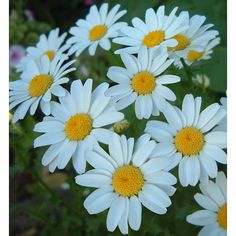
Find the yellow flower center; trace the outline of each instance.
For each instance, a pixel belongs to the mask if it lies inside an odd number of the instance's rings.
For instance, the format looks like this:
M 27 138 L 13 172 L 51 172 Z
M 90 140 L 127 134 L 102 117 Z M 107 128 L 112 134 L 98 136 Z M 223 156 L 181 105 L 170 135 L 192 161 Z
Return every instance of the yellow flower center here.
M 29 85 L 29 92 L 30 96 L 34 97 L 43 95 L 44 94 L 45 94 L 50 87 L 52 85 L 53 81 L 52 77 L 47 74 L 43 74 L 35 76 L 34 76 Z
M 175 145 L 177 150 L 184 155 L 188 156 L 197 154 L 202 150 L 204 143 L 204 137 L 202 133 L 196 128 L 190 127 L 186 127 L 188 128 L 184 128 L 177 133 L 174 140 Z
M 147 46 L 149 48 L 153 47 L 160 44 L 160 43 L 164 41 L 165 35 L 166 34 L 162 31 L 158 30 L 154 31 L 153 31 L 149 33 L 143 38 L 142 43 L 142 44 Z
M 151 73 L 143 71 L 144 72 L 140 72 L 133 76 L 131 83 L 133 89 L 139 94 L 148 94 L 152 92 L 155 88 L 156 84 L 156 82 L 155 78 Z
M 82 140 L 91 132 L 92 128 L 92 120 L 89 115 L 81 113 L 82 114 L 77 114 L 73 116 L 66 122 L 65 129 L 66 136 L 67 136 L 69 140 L 75 141 Z
M 184 35 L 182 34 L 178 34 L 173 37 L 172 38 L 177 40 L 178 42 L 177 46 L 173 47 L 168 47 L 168 50 L 171 51 L 176 51 L 185 49 L 189 44 L 190 46 L 190 40 Z
M 53 50 L 49 50 L 45 52 L 44 51 L 43 55 L 47 55 L 50 61 L 53 60 L 54 56 L 55 56 L 55 52 Z
M 142 188 L 144 184 L 144 177 L 140 169 L 131 165 L 124 165 L 126 166 L 119 167 L 114 173 L 112 179 L 112 184 L 114 189 L 116 193 L 122 196 L 126 196 L 129 197 L 133 195 L 138 194 Z
M 217 216 L 217 220 L 220 226 L 221 227 L 226 230 L 227 228 L 227 204 L 223 205 L 219 210 Z
M 98 25 L 94 26 L 90 31 L 89 34 L 89 38 L 91 41 L 95 41 L 101 39 L 107 32 L 107 27 L 104 25 Z
M 202 57 L 204 53 L 205 52 L 199 52 L 192 50 L 190 50 L 187 55 L 187 59 L 189 62 L 193 62 Z

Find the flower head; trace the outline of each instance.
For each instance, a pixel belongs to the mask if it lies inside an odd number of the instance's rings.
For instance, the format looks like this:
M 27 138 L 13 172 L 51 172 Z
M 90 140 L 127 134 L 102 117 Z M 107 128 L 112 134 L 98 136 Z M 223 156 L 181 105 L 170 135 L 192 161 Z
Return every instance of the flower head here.
M 201 230 L 198 235 L 201 236 L 205 236 L 213 234 L 218 235 L 227 236 L 227 180 L 225 174 L 222 172 L 218 172 L 215 182 L 210 181 L 206 184 L 200 184 L 200 189 L 202 193 L 195 194 L 194 198 L 199 205 L 205 209 L 197 211 L 192 214 L 187 216 L 186 220 L 191 224 L 204 227 Z
M 180 33 L 188 28 L 188 25 L 181 27 L 182 23 L 185 21 L 186 15 L 182 14 L 178 17 L 175 15 L 178 8 L 176 6 L 169 15 L 165 15 L 165 6 L 160 6 L 156 12 L 151 8 L 147 9 L 145 15 L 145 23 L 140 19 L 136 17 L 132 19 L 133 27 L 129 26 L 124 27 L 119 30 L 125 35 L 114 39 L 113 42 L 127 46 L 114 52 L 118 54 L 124 52 L 133 54 L 138 52 L 140 46 L 145 46 L 148 48 L 154 48 L 159 46 L 168 47 L 175 47 L 177 44 L 177 40 L 171 37 Z
M 35 47 L 28 47 L 26 50 L 27 53 L 25 57 L 23 57 L 21 61 L 17 66 L 17 71 L 21 72 L 25 70 L 29 61 L 29 60 L 33 59 L 36 60 L 40 60 L 41 57 L 45 55 L 49 58 L 50 61 L 52 61 L 54 57 L 57 53 L 61 53 L 65 52 L 68 48 L 68 45 L 63 45 L 65 37 L 66 37 L 67 33 L 65 33 L 60 36 L 59 35 L 59 27 L 55 29 L 50 31 L 48 37 L 44 34 L 40 36 L 39 40 Z
M 176 178 L 168 172 L 163 170 L 168 164 L 168 161 L 164 158 L 153 159 L 149 160 L 150 155 L 156 146 L 155 141 L 150 141 L 150 135 L 142 135 L 135 144 L 133 138 L 128 139 L 124 136 L 119 136 L 114 133 L 109 141 L 109 153 L 106 153 L 101 147 L 97 146 L 93 150 L 86 152 L 86 159 L 94 169 L 88 171 L 84 174 L 76 177 L 76 183 L 83 186 L 98 188 L 85 199 L 84 206 L 90 214 L 97 214 L 109 208 L 106 224 L 108 231 L 113 232 L 117 226 L 123 234 L 128 234 L 128 225 L 134 230 L 139 230 L 141 224 L 142 212 L 142 205 L 153 212 L 159 214 L 165 214 L 167 211 L 167 207 L 171 205 L 171 201 L 169 197 L 173 195 L 176 189 L 172 186 L 176 183 Z
M 121 5 L 117 4 L 108 12 L 108 4 L 104 2 L 99 9 L 94 4 L 90 9 L 90 13 L 86 16 L 86 20 L 80 19 L 76 22 L 76 26 L 72 27 L 69 32 L 73 35 L 67 42 L 68 45 L 72 45 L 68 52 L 71 54 L 75 53 L 76 56 L 78 56 L 88 47 L 89 53 L 92 57 L 95 53 L 98 45 L 105 50 L 110 50 L 111 46 L 110 39 L 118 36 L 118 30 L 128 24 L 124 22 L 120 22 L 116 23 L 118 19 L 122 17 L 126 12 L 126 10 L 118 11 Z
M 116 106 L 118 110 L 124 109 L 135 102 L 135 112 L 138 119 L 148 119 L 152 115 L 159 115 L 159 111 L 165 110 L 166 100 L 174 101 L 176 98 L 175 94 L 168 88 L 164 85 L 175 83 L 180 81 L 179 77 L 175 75 L 160 75 L 172 64 L 173 60 L 169 59 L 167 50 L 163 48 L 159 48 L 155 50 L 149 49 L 143 46 L 139 49 L 137 57 L 124 53 L 121 54 L 121 58 L 125 66 L 125 68 L 114 66 L 109 68 L 107 75 L 110 79 L 119 84 L 111 87 L 107 92 L 108 95 L 111 95 L 116 102 Z
M 13 119 L 13 123 L 17 122 L 19 119 L 23 119 L 30 108 L 30 114 L 33 116 L 39 104 L 44 114 L 49 115 L 51 111 L 50 103 L 52 94 L 58 97 L 65 96 L 67 91 L 60 85 L 66 83 L 70 80 L 64 76 L 70 72 L 75 70 L 75 68 L 69 68 L 75 61 L 70 61 L 62 65 L 68 58 L 66 54 L 57 53 L 51 62 L 46 55 L 40 58 L 41 59 L 37 62 L 32 59 L 28 61 L 25 71 L 21 74 L 21 78 L 19 80 L 10 82 L 10 90 L 9 94 L 10 108 L 11 109 L 18 106 L 14 114 Z
M 91 149 L 97 145 L 97 141 L 104 143 L 107 143 L 112 132 L 110 130 L 103 128 L 103 127 L 123 119 L 124 115 L 121 113 L 116 111 L 113 105 L 110 104 L 110 97 L 106 97 L 104 94 L 108 87 L 108 83 L 103 83 L 100 85 L 92 92 L 92 79 L 87 79 L 84 86 L 80 80 L 73 81 L 71 85 L 71 90 L 63 97 L 59 97 L 60 103 L 52 102 L 51 107 L 51 115 L 44 118 L 42 122 L 36 124 L 34 131 L 44 133 L 34 140 L 34 147 L 37 147 L 51 145 L 42 157 L 42 165 L 49 165 L 49 169 L 52 173 L 56 168 L 63 169 L 72 157 L 74 167 L 78 173 L 82 173 L 85 171 L 86 163 L 84 152 Z
M 226 113 L 217 102 L 209 106 L 200 113 L 201 105 L 201 97 L 194 98 L 192 94 L 187 94 L 184 98 L 182 106 L 182 110 L 174 106 L 167 104 L 165 111 L 163 113 L 168 123 L 160 121 L 148 121 L 145 130 L 145 132 L 151 135 L 153 139 L 159 142 L 153 156 L 157 158 L 165 156 L 166 158 L 171 160 L 171 164 L 167 169 L 171 169 L 179 164 L 179 179 L 182 186 L 195 186 L 199 180 L 205 181 L 208 176 L 214 179 L 217 175 L 217 162 L 224 164 L 227 162 L 226 154 L 223 150 L 226 146 L 226 132 L 215 131 L 211 130 L 225 117 Z

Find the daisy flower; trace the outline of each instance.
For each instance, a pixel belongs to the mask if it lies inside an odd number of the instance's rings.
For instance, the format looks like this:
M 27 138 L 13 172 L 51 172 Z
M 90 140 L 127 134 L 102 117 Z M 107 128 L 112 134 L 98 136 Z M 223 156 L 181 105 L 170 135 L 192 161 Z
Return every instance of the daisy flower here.
M 48 37 L 44 34 L 40 36 L 39 41 L 36 45 L 36 47 L 28 47 L 26 50 L 27 55 L 24 57 L 22 59 L 17 66 L 17 71 L 20 72 L 24 71 L 29 61 L 29 60 L 34 59 L 38 60 L 39 59 L 44 55 L 45 55 L 51 60 L 53 59 L 57 52 L 63 53 L 64 52 L 68 49 L 68 45 L 66 45 L 62 46 L 62 45 L 67 34 L 68 33 L 63 33 L 60 37 L 59 34 L 59 29 L 57 28 L 55 29 L 50 31 Z
M 109 85 L 105 83 L 100 84 L 92 93 L 92 79 L 87 79 L 84 85 L 78 80 L 72 82 L 70 92 L 67 92 L 66 96 L 59 98 L 60 103 L 52 102 L 51 109 L 51 115 L 44 118 L 42 122 L 36 124 L 34 131 L 44 133 L 34 140 L 34 147 L 37 147 L 51 145 L 45 153 L 42 159 L 42 163 L 44 166 L 49 165 L 49 171 L 53 173 L 56 168 L 63 169 L 72 157 L 74 167 L 78 173 L 84 173 L 86 166 L 86 161 L 83 153 L 97 145 L 97 141 L 104 143 L 107 143 L 112 132 L 110 130 L 103 128 L 103 127 L 114 123 L 124 118 L 123 114 L 115 110 L 114 106 L 110 104 L 110 98 L 104 95 Z
M 218 31 L 214 30 L 209 30 L 213 25 L 214 24 L 209 24 L 203 25 L 206 19 L 206 17 L 204 16 L 196 15 L 192 17 L 189 20 L 189 16 L 188 12 L 183 12 L 181 13 L 186 15 L 184 23 L 183 21 L 183 26 L 185 25 L 189 25 L 189 27 L 184 31 L 172 37 L 178 41 L 178 42 L 177 46 L 173 47 L 169 47 L 168 49 L 170 53 L 170 57 L 176 58 L 177 60 L 180 58 L 186 57 L 188 62 L 192 62 L 203 56 L 203 52 L 198 50 L 204 48 L 205 48 L 209 41 L 213 40 L 219 33 Z M 216 42 L 220 41 L 218 39 Z
M 181 25 L 186 18 L 186 14 L 182 13 L 178 18 L 175 14 L 178 8 L 176 7 L 173 9 L 169 16 L 165 15 L 165 6 L 160 6 L 156 12 L 151 8 L 147 9 L 145 15 L 145 23 L 139 18 L 136 17 L 132 19 L 132 23 L 133 27 L 129 26 L 124 27 L 119 30 L 124 34 L 124 36 L 116 38 L 112 41 L 118 44 L 125 45 L 126 47 L 118 50 L 114 53 L 118 54 L 122 52 L 132 53 L 137 53 L 141 45 L 151 48 L 158 46 L 173 47 L 177 45 L 177 40 L 172 37 L 180 33 L 188 28 L 188 25 L 181 27 Z
M 68 55 L 57 53 L 51 62 L 46 55 L 41 57 L 38 63 L 32 59 L 28 62 L 27 67 L 22 74 L 20 79 L 16 81 L 10 82 L 9 88 L 10 90 L 9 94 L 10 108 L 11 109 L 18 106 L 14 114 L 12 122 L 15 123 L 20 119 L 24 118 L 28 110 L 30 109 L 30 114 L 33 116 L 39 104 L 43 113 L 49 115 L 51 110 L 50 107 L 51 96 L 52 94 L 58 97 L 65 96 L 67 91 L 60 85 L 66 83 L 70 80 L 64 76 L 68 73 L 75 70 L 75 68 L 69 68 L 75 61 L 70 61 L 63 65 L 63 63 L 68 59 Z
M 168 88 L 164 85 L 175 83 L 180 81 L 179 77 L 175 75 L 161 75 L 172 63 L 173 59 L 168 59 L 168 53 L 166 48 L 159 48 L 155 50 L 148 49 L 143 46 L 139 49 L 137 57 L 126 53 L 121 53 L 121 58 L 126 68 L 115 66 L 109 68 L 107 75 L 110 79 L 119 84 L 114 86 L 113 86 L 108 90 L 106 94 L 113 97 L 113 99 L 117 102 L 116 107 L 119 110 L 123 109 L 135 102 L 135 112 L 138 119 L 148 119 L 152 115 L 159 115 L 159 111 L 161 111 L 165 108 L 166 100 L 174 101 L 176 98 L 175 94 Z
M 73 35 L 67 42 L 67 44 L 72 45 L 68 52 L 71 54 L 75 53 L 75 56 L 79 56 L 88 46 L 89 53 L 91 56 L 95 55 L 96 50 L 98 45 L 105 50 L 110 50 L 111 44 L 109 38 L 113 38 L 118 36 L 118 30 L 128 24 L 124 22 L 120 22 L 116 23 L 119 18 L 126 14 L 126 10 L 118 11 L 121 5 L 117 4 L 108 12 L 108 4 L 104 2 L 101 6 L 99 10 L 98 10 L 97 6 L 93 5 L 90 9 L 90 13 L 86 16 L 86 20 L 80 19 L 76 22 L 76 26 L 71 28 L 69 32 Z
M 226 115 L 219 123 L 214 129 L 214 131 L 225 131 L 226 133 L 227 129 L 227 114 Z M 222 97 L 220 100 L 221 106 L 221 108 L 225 110 L 226 112 L 227 113 L 227 99 L 226 97 Z
M 226 113 L 217 102 L 209 106 L 200 113 L 201 105 L 201 97 L 194 98 L 192 94 L 187 94 L 184 98 L 182 106 L 182 110 L 167 103 L 166 109 L 163 113 L 168 123 L 160 121 L 148 121 L 145 130 L 145 132 L 151 135 L 153 139 L 159 142 L 155 151 L 153 157 L 158 158 L 164 156 L 172 161 L 168 169 L 171 169 L 178 165 L 180 183 L 185 187 L 189 185 L 194 186 L 198 183 L 199 179 L 204 182 L 208 176 L 215 178 L 217 174 L 217 162 L 224 164 L 227 162 L 226 153 L 221 149 L 226 148 L 226 132 L 212 131 L 212 130 L 220 121 L 224 117 Z
M 200 210 L 192 214 L 187 216 L 187 222 L 198 226 L 203 226 L 203 227 L 197 236 L 227 236 L 227 180 L 225 174 L 219 171 L 215 182 L 210 181 L 206 184 L 200 184 L 200 189 L 202 193 L 197 193 L 194 197 L 196 201 L 200 206 L 204 208 L 204 210 Z
M 190 48 L 182 51 L 181 56 L 184 60 L 186 64 L 190 66 L 191 65 L 196 62 L 198 62 L 201 60 L 207 60 L 211 58 L 211 54 L 213 53 L 213 48 L 220 44 L 220 38 L 216 38 L 208 42 L 208 43 L 205 47 L 203 46 L 192 46 L 190 50 Z M 174 60 L 175 60 L 174 65 L 179 69 L 183 67 L 183 65 L 180 59 L 180 57 L 178 58 L 175 57 Z M 171 55 L 170 58 L 173 58 Z
M 85 199 L 84 206 L 90 214 L 97 214 L 109 208 L 106 223 L 108 231 L 112 232 L 118 227 L 123 234 L 128 234 L 128 225 L 134 230 L 139 230 L 141 224 L 142 212 L 142 205 L 156 214 L 165 214 L 167 211 L 167 207 L 171 205 L 171 201 L 169 197 L 173 195 L 176 189 L 172 186 L 176 183 L 176 178 L 168 172 L 163 170 L 168 163 L 166 159 L 162 158 L 149 160 L 149 157 L 156 144 L 154 140 L 150 141 L 150 136 L 146 134 L 140 137 L 134 145 L 134 138 L 127 139 L 124 135 L 120 136 L 114 133 L 109 141 L 109 154 L 102 149 L 98 147 L 93 150 L 86 152 L 86 159 L 94 169 L 88 171 L 84 174 L 76 177 L 76 183 L 83 186 L 98 188 Z

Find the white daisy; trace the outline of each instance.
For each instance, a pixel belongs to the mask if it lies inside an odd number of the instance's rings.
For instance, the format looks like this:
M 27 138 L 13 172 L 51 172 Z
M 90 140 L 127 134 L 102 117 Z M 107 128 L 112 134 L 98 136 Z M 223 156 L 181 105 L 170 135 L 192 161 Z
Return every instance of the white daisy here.
M 119 84 L 109 88 L 106 94 L 113 97 L 114 100 L 117 101 L 116 108 L 119 110 L 123 109 L 135 102 L 135 112 L 138 119 L 146 118 L 147 120 L 151 115 L 159 115 L 159 111 L 161 111 L 165 108 L 166 100 L 174 101 L 176 98 L 175 94 L 168 88 L 163 85 L 179 82 L 180 78 L 175 75 L 161 75 L 172 63 L 173 59 L 168 59 L 168 53 L 166 48 L 159 48 L 155 50 L 147 48 L 143 46 L 139 49 L 137 57 L 126 53 L 121 53 L 121 58 L 126 68 L 115 66 L 109 68 L 107 75 L 110 79 Z
M 118 54 L 122 52 L 132 53 L 137 53 L 141 45 L 151 48 L 158 46 L 173 47 L 177 45 L 177 40 L 172 38 L 174 36 L 180 33 L 188 28 L 188 25 L 181 26 L 184 21 L 187 15 L 183 13 L 177 18 L 175 14 L 178 8 L 176 7 L 173 9 L 169 16 L 165 15 L 165 6 L 160 6 L 156 12 L 151 8 L 147 9 L 145 15 L 145 23 L 139 18 L 136 17 L 132 19 L 132 23 L 133 27 L 130 26 L 124 27 L 120 29 L 124 36 L 120 37 L 114 39 L 113 42 L 123 45 L 127 46 L 127 47 L 120 49 L 114 52 Z
M 17 66 L 17 71 L 20 72 L 24 71 L 29 61 L 29 60 L 34 59 L 38 60 L 41 56 L 46 55 L 51 60 L 52 60 L 57 52 L 63 53 L 64 52 L 68 49 L 68 45 L 62 45 L 67 34 L 68 33 L 63 33 L 60 37 L 59 34 L 59 29 L 57 28 L 55 29 L 50 31 L 48 37 L 44 34 L 40 36 L 39 41 L 36 45 L 36 47 L 29 47 L 26 49 L 27 55 L 24 57 L 22 59 Z
M 227 180 L 223 172 L 218 172 L 215 183 L 212 181 L 210 181 L 206 184 L 200 184 L 200 187 L 202 194 L 199 193 L 195 194 L 194 198 L 199 205 L 204 208 L 204 210 L 200 210 L 192 214 L 187 216 L 186 220 L 190 223 L 199 226 L 204 226 L 199 233 L 198 236 L 227 236 Z
M 208 43 L 205 47 L 203 46 L 192 46 L 192 47 L 182 51 L 181 54 L 181 56 L 184 60 L 187 65 L 191 65 L 196 62 L 198 62 L 201 60 L 207 60 L 211 58 L 211 53 L 212 55 L 213 51 L 212 49 L 216 46 L 220 44 L 220 38 L 216 38 L 212 40 L 208 42 Z M 182 68 L 183 66 L 182 61 L 181 63 L 180 57 L 175 57 L 174 60 L 175 60 L 174 65 L 179 68 Z M 173 58 L 172 56 L 169 57 Z
M 69 32 L 73 35 L 67 42 L 68 45 L 73 44 L 68 52 L 72 55 L 75 51 L 75 56 L 79 56 L 88 46 L 89 53 L 91 56 L 95 55 L 96 50 L 98 45 L 105 50 L 110 50 L 111 44 L 109 38 L 113 38 L 119 36 L 117 31 L 128 24 L 124 22 L 120 22 L 116 23 L 119 18 L 126 14 L 126 10 L 118 11 L 121 5 L 117 4 L 108 12 L 108 4 L 104 2 L 101 6 L 99 10 L 98 10 L 97 6 L 93 5 L 90 9 L 90 13 L 86 16 L 86 20 L 80 19 L 76 22 L 76 26 L 71 28 Z
M 14 114 L 12 122 L 15 123 L 20 119 L 24 118 L 29 108 L 30 108 L 30 113 L 32 116 L 35 112 L 39 104 L 44 114 L 49 115 L 50 113 L 50 108 L 51 94 L 60 97 L 66 95 L 66 90 L 60 85 L 66 83 L 70 80 L 64 76 L 70 72 L 75 70 L 75 68 L 69 68 L 75 61 L 70 61 L 62 65 L 68 58 L 66 54 L 57 53 L 51 62 L 46 55 L 40 58 L 38 62 L 37 62 L 32 59 L 27 63 L 27 67 L 22 74 L 20 79 L 16 81 L 10 82 L 9 88 L 10 90 L 9 94 L 10 108 L 11 109 L 18 106 Z
M 168 172 L 163 170 L 168 164 L 166 158 L 153 159 L 149 160 L 150 155 L 156 144 L 154 140 L 150 141 L 150 136 L 146 134 L 140 137 L 135 144 L 133 138 L 126 139 L 125 135 L 119 136 L 114 132 L 109 142 L 109 154 L 105 152 L 102 148 L 98 147 L 91 151 L 86 152 L 86 157 L 88 161 L 95 169 L 89 170 L 84 174 L 76 177 L 76 183 L 83 186 L 98 188 L 94 192 L 87 197 L 84 203 L 85 207 L 90 214 L 97 214 L 109 208 L 106 224 L 108 231 L 112 232 L 118 227 L 123 234 L 128 234 L 128 225 L 134 230 L 139 230 L 141 224 L 142 212 L 142 205 L 157 214 L 165 214 L 167 211 L 167 207 L 171 205 L 171 201 L 169 197 L 173 195 L 176 189 L 172 186 L 176 183 L 176 178 Z
M 37 147 L 51 145 L 45 153 L 42 159 L 42 163 L 44 166 L 49 165 L 50 172 L 54 172 L 55 168 L 63 169 L 72 157 L 74 167 L 78 173 L 84 173 L 86 166 L 84 152 L 91 149 L 95 145 L 97 145 L 97 141 L 104 143 L 107 143 L 112 132 L 109 129 L 101 128 L 123 119 L 124 115 L 116 110 L 110 103 L 110 97 L 105 96 L 104 93 L 107 89 L 109 85 L 105 83 L 100 84 L 92 93 L 92 79 L 87 79 L 84 85 L 78 80 L 72 82 L 70 92 L 67 92 L 66 96 L 59 98 L 60 103 L 52 102 L 51 109 L 51 116 L 45 117 L 42 122 L 36 124 L 34 131 L 44 133 L 34 140 L 34 147 Z
M 201 97 L 194 98 L 192 94 L 187 94 L 184 98 L 182 106 L 182 110 L 167 103 L 166 109 L 163 113 L 168 123 L 160 121 L 148 121 L 145 130 L 145 132 L 151 135 L 153 139 L 159 142 L 154 152 L 153 157 L 159 158 L 164 156 L 172 161 L 167 170 L 174 168 L 179 162 L 179 179 L 181 184 L 185 187 L 189 185 L 194 186 L 198 183 L 199 179 L 204 182 L 208 176 L 215 178 L 217 174 L 217 162 L 224 164 L 227 162 L 226 153 L 221 149 L 226 148 L 226 132 L 212 131 L 212 130 L 220 121 L 224 117 L 226 113 L 217 102 L 209 106 L 200 113 L 201 105 Z
M 186 15 L 185 20 L 182 24 L 182 26 L 189 25 L 189 27 L 184 31 L 172 37 L 178 41 L 178 45 L 174 47 L 169 47 L 168 49 L 170 53 L 170 57 L 175 59 L 178 61 L 179 58 L 184 58 L 186 57 L 188 63 L 192 62 L 198 59 L 198 58 L 202 58 L 204 53 L 203 54 L 202 48 L 205 49 L 208 43 L 216 37 L 219 33 L 218 31 L 214 30 L 209 30 L 213 25 L 214 24 L 209 24 L 203 25 L 206 19 L 206 17 L 205 16 L 195 15 L 189 19 L 189 15 L 188 12 L 183 12 L 181 13 Z
M 225 131 L 226 133 L 227 129 L 227 114 L 226 115 L 218 124 L 214 129 L 214 131 Z M 226 112 L 227 113 L 227 99 L 226 97 L 222 97 L 220 100 L 222 109 L 224 109 Z

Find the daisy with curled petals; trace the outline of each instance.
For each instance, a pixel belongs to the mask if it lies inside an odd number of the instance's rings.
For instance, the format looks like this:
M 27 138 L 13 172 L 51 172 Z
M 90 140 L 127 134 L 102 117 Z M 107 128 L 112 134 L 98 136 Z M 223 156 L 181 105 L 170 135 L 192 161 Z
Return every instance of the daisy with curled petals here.
M 44 118 L 43 121 L 35 125 L 34 131 L 44 133 L 34 140 L 34 147 L 37 147 L 51 145 L 45 153 L 42 159 L 42 163 L 44 166 L 49 165 L 49 171 L 53 173 L 56 168 L 63 169 L 72 157 L 74 167 L 78 173 L 84 173 L 86 166 L 86 161 L 84 156 L 84 152 L 91 149 L 97 145 L 97 141 L 104 143 L 107 143 L 112 132 L 109 130 L 102 127 L 112 124 L 123 119 L 124 115 L 116 110 L 110 103 L 110 98 L 104 95 L 104 93 L 108 87 L 108 83 L 101 83 L 92 93 L 92 79 L 87 79 L 84 85 L 78 80 L 72 82 L 70 92 L 67 92 L 66 96 L 59 98 L 60 103 L 52 102 L 51 115 Z
M 109 68 L 107 75 L 110 79 L 119 84 L 109 88 L 106 94 L 113 97 L 116 102 L 116 108 L 119 110 L 123 109 L 135 102 L 135 112 L 138 119 L 147 119 L 152 115 L 159 115 L 159 111 L 163 110 L 167 100 L 174 101 L 176 98 L 175 94 L 168 88 L 164 85 L 175 83 L 180 81 L 179 77 L 175 75 L 160 75 L 172 64 L 173 60 L 168 59 L 168 51 L 164 48 L 159 48 L 155 50 L 150 50 L 143 46 L 139 49 L 137 57 L 124 53 L 121 54 L 121 58 L 126 68 L 115 66 Z
M 22 59 L 17 66 L 17 71 L 20 72 L 24 71 L 30 59 L 35 59 L 37 60 L 44 55 L 45 55 L 49 58 L 50 62 L 58 52 L 62 53 L 66 51 L 68 49 L 68 45 L 63 45 L 65 37 L 66 37 L 67 33 L 63 33 L 60 37 L 59 34 L 59 29 L 57 28 L 55 29 L 50 31 L 48 37 L 44 34 L 40 36 L 39 41 L 36 45 L 36 47 L 29 47 L 26 49 L 27 55 L 23 58 Z
M 153 159 L 148 159 L 156 144 L 154 140 L 150 141 L 150 136 L 146 134 L 141 136 L 135 143 L 133 138 L 127 139 L 124 135 L 120 136 L 113 133 L 109 143 L 109 154 L 98 146 L 94 150 L 86 152 L 86 159 L 94 169 L 88 171 L 84 174 L 76 177 L 76 183 L 83 186 L 98 188 L 85 199 L 84 206 L 90 214 L 97 214 L 109 208 L 106 224 L 108 231 L 112 232 L 118 227 L 123 234 L 128 234 L 128 225 L 134 230 L 139 230 L 141 224 L 142 212 L 142 205 L 156 214 L 165 214 L 167 211 L 167 207 L 171 205 L 171 201 L 169 197 L 173 195 L 176 189 L 172 186 L 176 183 L 176 178 L 168 172 L 163 170 L 169 163 L 165 158 Z
M 65 96 L 67 91 L 60 85 L 68 82 L 69 80 L 65 75 L 72 71 L 76 70 L 74 67 L 70 68 L 70 67 L 75 61 L 70 61 L 62 65 L 68 58 L 66 54 L 57 53 L 51 62 L 46 55 L 45 55 L 39 59 L 38 63 L 32 59 L 27 63 L 27 67 L 23 73 L 22 72 L 20 80 L 10 82 L 9 88 L 10 90 L 9 94 L 10 108 L 11 109 L 18 106 L 14 114 L 12 122 L 15 123 L 20 119 L 24 118 L 28 110 L 30 109 L 30 114 L 33 116 L 39 104 L 43 113 L 49 115 L 51 111 L 50 106 L 51 96 L 52 94 L 58 97 Z
M 192 214 L 187 216 L 187 222 L 199 226 L 203 226 L 203 227 L 197 236 L 227 236 L 227 180 L 225 174 L 219 171 L 215 182 L 210 181 L 206 184 L 200 184 L 200 188 L 202 193 L 197 193 L 194 197 L 196 201 L 200 206 L 204 208 L 204 210 L 200 210 Z
M 177 46 L 173 47 L 169 47 L 168 49 L 170 53 L 170 57 L 176 59 L 177 63 L 179 60 L 179 58 L 186 58 L 187 64 L 191 63 L 200 58 L 203 58 L 204 53 L 203 50 L 208 51 L 213 48 L 215 43 L 219 43 L 219 38 L 210 45 L 206 48 L 210 41 L 214 39 L 220 33 L 215 30 L 209 30 L 214 24 L 209 24 L 203 25 L 206 19 L 206 16 L 195 15 L 190 18 L 188 12 L 182 12 L 186 17 L 184 22 L 182 26 L 189 25 L 189 27 L 184 31 L 172 37 L 178 41 Z
M 186 17 L 186 13 L 181 13 L 179 17 L 175 15 L 178 8 L 176 7 L 173 9 L 169 16 L 165 15 L 165 6 L 160 6 L 156 12 L 151 8 L 147 9 L 145 15 L 145 23 L 140 19 L 136 17 L 132 19 L 133 27 L 129 26 L 124 27 L 119 30 L 124 34 L 124 36 L 118 37 L 112 41 L 118 44 L 125 45 L 126 47 L 118 50 L 114 53 L 118 54 L 124 52 L 131 53 L 129 54 L 137 53 L 141 45 L 143 45 L 149 48 L 153 48 L 158 46 L 169 47 L 173 47 L 177 45 L 177 40 L 172 37 L 180 33 L 188 28 L 188 25 L 182 25 Z
M 217 162 L 224 164 L 227 163 L 226 154 L 223 150 L 226 146 L 226 132 L 212 131 L 212 130 L 220 121 L 224 117 L 226 113 L 217 102 L 209 106 L 200 113 L 201 105 L 201 97 L 194 98 L 192 94 L 187 94 L 184 98 L 182 106 L 182 110 L 167 103 L 166 109 L 163 113 L 168 123 L 160 121 L 148 121 L 145 130 L 145 132 L 151 135 L 153 139 L 159 142 L 154 152 L 153 157 L 159 158 L 164 156 L 172 161 L 168 169 L 171 169 L 178 165 L 180 183 L 185 187 L 189 185 L 194 186 L 198 183 L 199 179 L 205 182 L 208 177 L 215 178 L 217 174 Z
M 75 53 L 75 56 L 79 56 L 88 46 L 89 53 L 91 56 L 95 55 L 96 50 L 98 45 L 105 50 L 110 50 L 111 46 L 110 39 L 118 36 L 118 30 L 128 24 L 124 22 L 120 22 L 116 23 L 118 19 L 122 17 L 126 12 L 126 10 L 118 11 L 121 5 L 117 4 L 108 12 L 108 4 L 104 2 L 101 6 L 99 10 L 98 10 L 97 6 L 93 5 L 90 9 L 90 13 L 86 16 L 86 20 L 80 19 L 76 22 L 76 26 L 71 28 L 69 32 L 73 35 L 67 42 L 67 44 L 72 45 L 68 52 L 71 54 Z
M 181 56 L 184 60 L 186 64 L 190 66 L 191 65 L 202 60 L 207 60 L 211 58 L 211 54 L 213 53 L 213 48 L 220 44 L 220 38 L 216 38 L 212 40 L 205 46 L 194 46 L 189 49 L 183 50 Z M 183 66 L 182 61 L 181 63 L 180 57 L 176 58 L 175 56 L 174 61 L 175 59 L 174 65 L 178 68 L 182 68 Z M 173 58 L 171 55 L 170 58 Z

